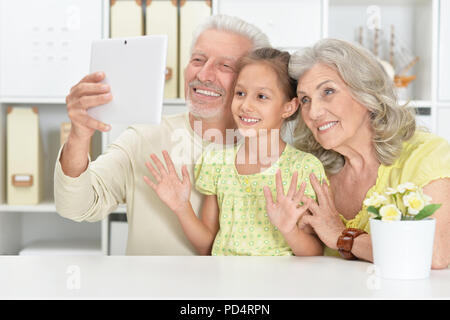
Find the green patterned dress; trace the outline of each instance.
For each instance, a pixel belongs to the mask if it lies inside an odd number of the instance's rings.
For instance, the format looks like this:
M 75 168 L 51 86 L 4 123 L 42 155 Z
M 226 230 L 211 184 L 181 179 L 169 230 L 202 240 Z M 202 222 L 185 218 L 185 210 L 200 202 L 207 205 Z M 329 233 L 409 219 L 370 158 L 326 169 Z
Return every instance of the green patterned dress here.
M 266 211 L 266 202 L 262 187 L 267 186 L 271 189 L 274 201 L 276 200 L 276 192 L 275 173 L 280 169 L 285 192 L 287 192 L 294 172 L 298 170 L 298 189 L 304 180 L 307 184 L 305 194 L 315 199 L 315 194 L 309 180 L 309 174 L 314 173 L 320 181 L 326 178 L 322 164 L 317 158 L 310 154 L 301 151 L 287 144 L 279 159 L 269 168 L 260 173 L 248 175 L 242 175 L 238 173 L 235 164 L 236 155 L 240 145 L 216 150 L 209 150 L 204 153 L 195 166 L 195 185 L 198 191 L 206 195 L 216 195 L 220 212 L 219 222 L 220 227 L 212 247 L 212 255 L 261 255 L 270 256 L 293 255 L 292 251 L 277 228 L 271 224 Z

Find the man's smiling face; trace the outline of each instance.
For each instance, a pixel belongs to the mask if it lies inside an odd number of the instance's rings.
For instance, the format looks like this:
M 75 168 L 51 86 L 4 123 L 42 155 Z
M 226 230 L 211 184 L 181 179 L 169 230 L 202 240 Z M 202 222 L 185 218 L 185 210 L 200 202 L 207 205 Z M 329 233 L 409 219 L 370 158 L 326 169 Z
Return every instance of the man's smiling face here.
M 187 104 L 191 113 L 195 116 L 202 118 L 211 118 L 220 117 L 226 112 L 230 112 L 230 107 L 233 94 L 233 87 L 236 76 L 235 66 L 238 59 L 248 53 L 252 47 L 252 43 L 248 38 L 234 33 L 211 29 L 203 32 L 199 37 L 192 51 L 191 58 L 185 70 L 185 93 Z

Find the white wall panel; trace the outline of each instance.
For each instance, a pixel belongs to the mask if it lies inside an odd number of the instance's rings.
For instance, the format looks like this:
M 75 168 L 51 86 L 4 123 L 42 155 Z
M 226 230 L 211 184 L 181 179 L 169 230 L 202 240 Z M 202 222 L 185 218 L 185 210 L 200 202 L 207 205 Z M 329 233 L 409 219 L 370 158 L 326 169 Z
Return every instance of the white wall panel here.
M 268 35 L 272 45 L 276 47 L 285 48 L 297 48 L 311 45 L 321 38 L 322 28 L 322 2 L 317 0 L 279 0 L 275 1 L 267 0 L 228 0 L 217 2 L 217 12 L 223 14 L 238 16 L 246 21 L 254 24 L 260 28 Z

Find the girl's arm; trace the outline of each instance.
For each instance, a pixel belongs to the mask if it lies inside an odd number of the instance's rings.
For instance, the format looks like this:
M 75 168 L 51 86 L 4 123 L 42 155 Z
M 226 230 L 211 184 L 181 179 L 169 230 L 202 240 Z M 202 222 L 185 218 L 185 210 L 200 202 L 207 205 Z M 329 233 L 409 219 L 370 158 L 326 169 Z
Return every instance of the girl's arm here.
M 323 255 L 323 246 L 321 242 L 316 235 L 305 232 L 297 227 L 295 227 L 291 232 L 287 233 L 282 233 L 286 241 L 296 256 L 314 256 Z
M 266 207 L 269 218 L 271 222 L 282 234 L 295 255 L 300 256 L 323 255 L 323 245 L 317 237 L 302 230 L 298 227 L 297 223 L 306 212 L 312 200 L 307 200 L 301 207 L 299 204 L 304 195 L 306 184 L 303 183 L 298 191 L 296 190 L 298 175 L 297 171 L 293 175 L 290 187 L 287 194 L 284 193 L 280 171 L 278 169 L 276 176 L 277 202 L 274 203 L 270 189 L 264 186 L 264 192 L 266 200 Z
M 189 240 L 194 246 L 200 255 L 210 255 L 213 242 L 219 229 L 219 210 L 216 195 L 206 195 L 202 206 L 201 215 L 201 220 L 196 216 L 190 202 L 187 202 L 185 206 L 175 211 L 174 211 L 180 222 L 184 232 Z
M 166 162 L 167 170 L 156 155 L 152 154 L 151 157 L 156 166 L 156 170 L 150 162 L 146 162 L 146 166 L 156 181 L 156 183 L 152 182 L 148 177 L 144 176 L 144 180 L 157 194 L 160 198 L 177 216 L 187 237 L 197 250 L 199 254 L 204 255 L 210 254 L 211 247 L 218 230 L 218 221 L 219 211 L 216 196 L 206 196 L 203 206 L 201 220 L 197 217 L 191 205 L 190 201 L 191 185 L 189 175 L 186 166 L 182 166 L 182 175 L 184 179 L 180 180 L 177 174 L 173 163 L 167 151 L 163 151 L 163 156 Z

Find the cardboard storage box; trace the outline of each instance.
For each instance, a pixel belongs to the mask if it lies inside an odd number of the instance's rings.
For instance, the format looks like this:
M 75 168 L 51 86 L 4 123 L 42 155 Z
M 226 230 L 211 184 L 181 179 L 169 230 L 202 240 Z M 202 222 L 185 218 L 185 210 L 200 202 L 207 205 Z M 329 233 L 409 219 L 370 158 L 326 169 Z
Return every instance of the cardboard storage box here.
M 40 202 L 42 195 L 42 148 L 39 129 L 39 117 L 37 108 L 29 108 L 9 107 L 7 111 L 7 182 L 7 203 L 10 205 L 34 205 Z

